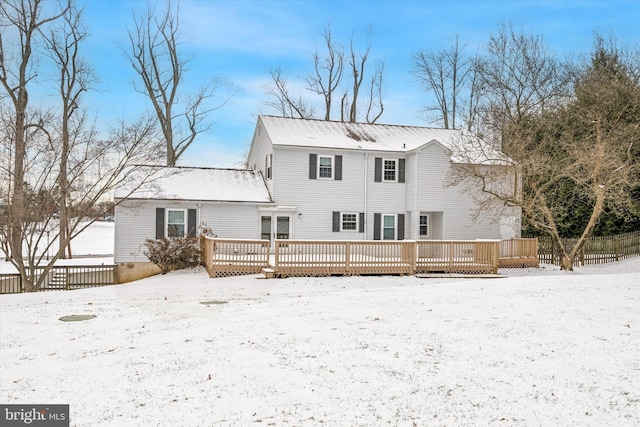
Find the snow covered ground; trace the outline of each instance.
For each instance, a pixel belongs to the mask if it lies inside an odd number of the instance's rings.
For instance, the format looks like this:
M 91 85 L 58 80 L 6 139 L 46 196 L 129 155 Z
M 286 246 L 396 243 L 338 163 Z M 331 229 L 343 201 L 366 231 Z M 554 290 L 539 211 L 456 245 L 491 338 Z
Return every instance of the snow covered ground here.
M 59 260 L 55 265 L 80 265 L 78 264 L 90 265 L 113 264 L 114 242 L 114 222 L 97 221 L 89 225 L 85 230 L 71 241 L 73 259 Z M 0 274 L 13 274 L 18 272 L 9 262 L 4 261 L 5 257 L 4 251 L 0 250 Z M 50 254 L 57 250 L 58 246 L 56 241 L 53 246 L 49 251 Z
M 474 425 L 521 426 L 640 426 L 640 258 L 603 266 L 578 268 L 574 273 L 560 273 L 556 267 L 500 271 L 510 277 L 498 279 L 421 279 L 414 277 L 361 277 L 262 279 L 257 276 L 210 279 L 203 270 L 181 271 L 128 284 L 94 289 L 0 296 L 0 403 L 69 403 L 72 426 L 338 425 L 357 426 L 399 425 L 442 426 Z M 98 317 L 83 322 L 60 322 L 60 316 L 90 313 Z

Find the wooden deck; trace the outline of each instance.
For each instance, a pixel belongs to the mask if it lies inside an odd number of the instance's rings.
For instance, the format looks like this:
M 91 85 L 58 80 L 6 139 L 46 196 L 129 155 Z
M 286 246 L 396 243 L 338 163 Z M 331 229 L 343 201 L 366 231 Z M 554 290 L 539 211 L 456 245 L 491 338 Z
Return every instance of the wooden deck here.
M 529 267 L 538 268 L 540 261 L 538 251 L 538 238 L 520 238 L 516 239 L 501 240 L 500 244 L 500 255 L 499 264 L 500 268 L 525 268 Z
M 514 239 L 507 241 L 492 240 L 458 241 L 341 241 L 276 240 L 272 253 L 269 240 L 214 239 L 203 237 L 202 242 L 205 265 L 211 277 L 264 273 L 269 277 L 351 275 L 406 275 L 418 273 L 497 274 L 498 267 L 537 266 L 537 241 L 533 239 Z

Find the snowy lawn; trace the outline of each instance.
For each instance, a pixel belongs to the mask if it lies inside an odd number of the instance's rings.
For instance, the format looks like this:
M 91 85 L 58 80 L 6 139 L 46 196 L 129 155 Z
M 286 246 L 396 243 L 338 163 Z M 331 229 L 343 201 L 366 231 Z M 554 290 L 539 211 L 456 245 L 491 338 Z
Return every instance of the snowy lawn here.
M 257 276 L 211 279 L 201 270 L 173 273 L 128 284 L 85 290 L 0 296 L 0 403 L 69 403 L 72 426 L 320 425 L 374 426 L 378 425 L 619 426 L 640 425 L 640 258 L 604 266 L 578 268 L 575 273 L 559 273 L 555 267 L 521 270 L 500 270 L 508 279 L 421 279 L 413 277 L 364 277 L 261 279 Z M 93 320 L 62 323 L 60 316 L 94 314 Z M 205 301 L 225 301 L 229 303 L 204 305 Z

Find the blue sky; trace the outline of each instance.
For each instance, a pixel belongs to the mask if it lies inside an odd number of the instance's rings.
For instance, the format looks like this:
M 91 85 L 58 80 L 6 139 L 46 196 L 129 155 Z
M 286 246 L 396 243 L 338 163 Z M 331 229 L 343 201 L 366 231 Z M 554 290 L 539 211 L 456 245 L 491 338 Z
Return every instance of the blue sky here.
M 370 61 L 380 60 L 385 62 L 385 112 L 378 123 L 429 125 L 420 110 L 428 101 L 411 72 L 413 66 L 412 53 L 449 47 L 457 34 L 468 51 L 482 50 L 491 33 L 495 33 L 500 22 L 512 23 L 526 32 L 542 35 L 549 46 L 561 54 L 588 54 L 592 48 L 594 30 L 606 35 L 612 33 L 621 41 L 640 48 L 640 0 L 615 1 L 506 1 L 373 0 L 268 1 L 264 0 L 182 0 L 180 17 L 183 31 L 183 53 L 194 57 L 185 76 L 185 91 L 191 92 L 217 77 L 226 79 L 233 85 L 236 92 L 227 105 L 212 113 L 213 128 L 198 138 L 179 163 L 187 166 L 237 167 L 252 138 L 258 114 L 277 114 L 265 104 L 264 86 L 270 82 L 269 69 L 279 66 L 288 73 L 291 82 L 302 82 L 302 76 L 312 67 L 311 54 L 322 42 L 321 33 L 330 23 L 334 40 L 347 47 L 352 36 L 356 47 L 364 47 L 368 29 L 372 30 Z M 90 33 L 83 53 L 93 65 L 100 80 L 96 90 L 84 99 L 101 125 L 140 115 L 150 107 L 144 97 L 133 90 L 132 83 L 136 78 L 123 51 L 128 48 L 127 27 L 132 25 L 132 13 L 146 9 L 146 0 L 77 0 L 85 9 L 85 21 Z M 313 95 L 301 86 L 301 91 L 313 100 Z

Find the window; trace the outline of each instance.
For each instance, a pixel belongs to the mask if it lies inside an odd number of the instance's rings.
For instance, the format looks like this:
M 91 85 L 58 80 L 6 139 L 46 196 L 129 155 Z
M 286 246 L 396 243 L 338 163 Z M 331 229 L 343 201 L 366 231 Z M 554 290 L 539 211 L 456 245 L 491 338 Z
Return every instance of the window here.
M 385 159 L 383 163 L 384 168 L 383 171 L 383 180 L 386 181 L 396 181 L 397 161 L 398 160 L 387 160 Z
M 332 168 L 333 161 L 333 157 L 325 156 L 319 156 L 318 169 L 318 177 L 321 178 L 329 178 L 329 179 L 333 178 L 333 166 Z
M 358 214 L 354 213 L 342 213 L 341 229 L 344 231 L 358 231 Z
M 422 239 L 423 238 L 429 237 L 429 216 L 426 214 L 421 214 L 419 220 L 419 235 Z
M 395 215 L 383 215 L 383 240 L 395 240 L 395 233 L 396 229 L 395 224 L 395 219 L 396 219 Z
M 273 154 L 270 154 L 266 156 L 265 163 L 265 171 L 266 179 L 271 179 L 272 177 L 272 168 L 273 158 Z
M 167 210 L 167 237 L 185 237 L 186 221 L 186 214 L 184 210 Z

